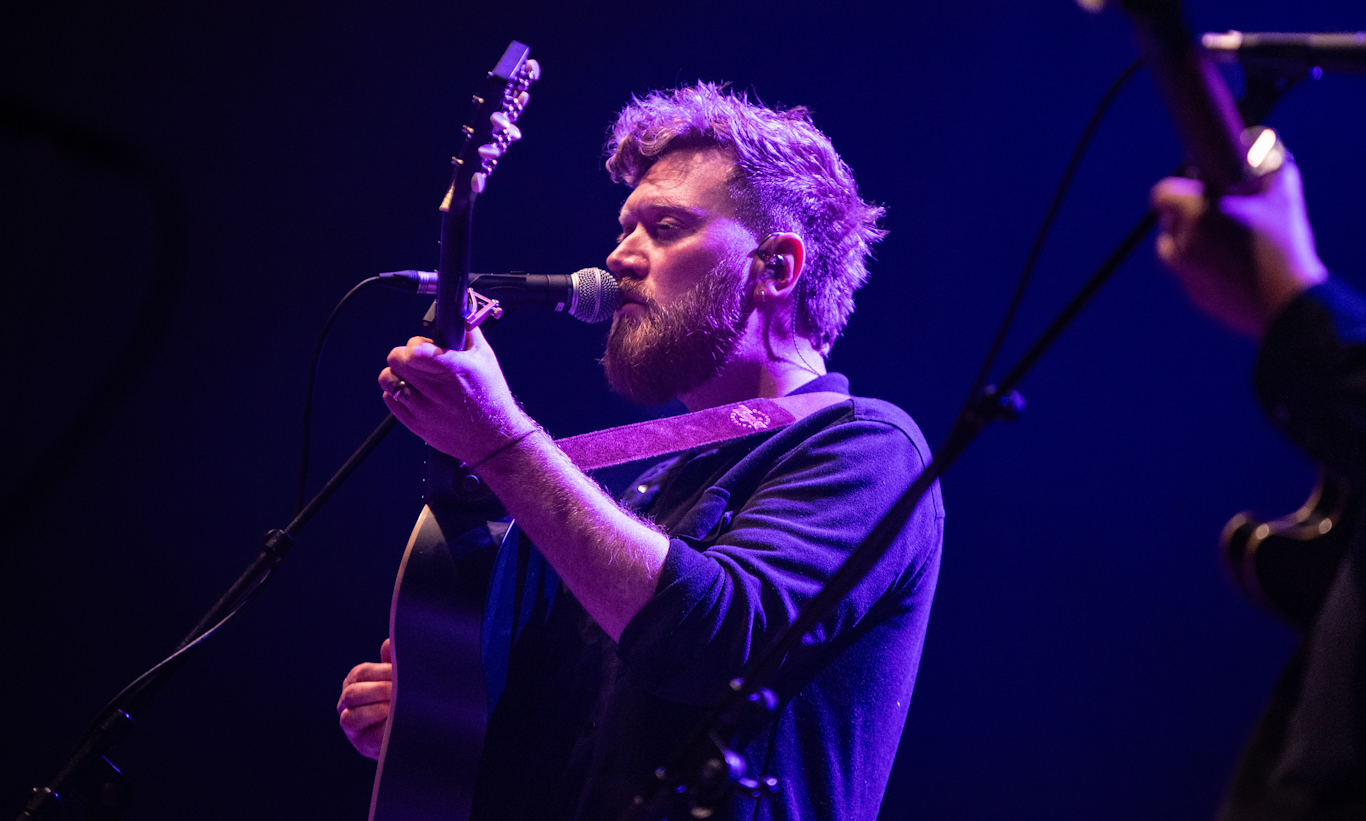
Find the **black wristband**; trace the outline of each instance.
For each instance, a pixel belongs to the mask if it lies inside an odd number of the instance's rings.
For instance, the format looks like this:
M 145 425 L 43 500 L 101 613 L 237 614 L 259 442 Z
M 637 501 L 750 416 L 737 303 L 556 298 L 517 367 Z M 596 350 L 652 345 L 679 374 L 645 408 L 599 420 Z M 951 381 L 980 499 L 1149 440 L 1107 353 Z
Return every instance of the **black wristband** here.
M 539 430 L 537 427 L 533 427 L 516 437 L 507 441 L 482 459 L 472 465 L 469 465 L 467 469 L 471 471 L 484 464 L 522 441 Z

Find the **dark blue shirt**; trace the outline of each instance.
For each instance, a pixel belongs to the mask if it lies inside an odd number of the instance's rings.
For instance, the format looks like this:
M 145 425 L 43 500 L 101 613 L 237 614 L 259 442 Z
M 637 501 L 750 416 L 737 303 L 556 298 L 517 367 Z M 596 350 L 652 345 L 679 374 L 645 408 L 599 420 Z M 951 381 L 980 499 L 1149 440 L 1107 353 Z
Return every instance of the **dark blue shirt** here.
M 648 472 L 623 499 L 663 528 L 672 539 L 655 596 L 627 626 L 618 645 L 597 627 L 568 592 L 547 582 L 554 574 L 525 543 L 501 573 L 517 593 L 501 597 L 508 610 L 520 614 L 516 629 L 500 633 L 511 644 L 486 739 L 473 815 L 477 819 L 612 819 L 652 783 L 654 769 L 670 760 L 735 675 L 790 622 L 918 476 L 929 460 L 929 450 L 914 423 L 894 405 L 852 397 L 786 427 L 676 457 Z M 741 739 L 748 774 L 777 776 L 780 795 L 757 802 L 738 798 L 730 809 L 736 818 L 873 820 L 877 814 L 911 696 L 939 566 L 944 510 L 936 484 L 874 570 L 785 661 L 773 686 L 781 704 L 777 716 Z M 848 391 L 845 378 L 833 373 L 810 382 L 799 391 Z

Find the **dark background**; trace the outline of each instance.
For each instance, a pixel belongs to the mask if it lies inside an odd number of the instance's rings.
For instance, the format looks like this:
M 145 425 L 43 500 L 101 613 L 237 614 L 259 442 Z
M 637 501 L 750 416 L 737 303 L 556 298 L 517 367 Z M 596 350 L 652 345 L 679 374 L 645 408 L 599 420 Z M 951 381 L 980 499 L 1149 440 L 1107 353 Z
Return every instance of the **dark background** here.
M 1070 2 L 844 3 L 419 3 L 103 2 L 8 3 L 0 13 L 0 88 L 7 113 L 22 102 L 138 148 L 168 173 L 184 201 L 187 267 L 168 333 L 88 452 L 62 462 L 0 560 L 0 621 L 5 655 L 0 813 L 17 814 L 28 789 L 53 775 L 83 725 L 112 693 L 167 652 L 256 553 L 261 532 L 289 521 L 296 473 L 300 404 L 309 353 L 328 311 L 351 285 L 378 271 L 435 266 L 438 204 L 471 92 L 511 38 L 527 42 L 545 67 L 516 145 L 479 203 L 474 255 L 477 270 L 565 271 L 602 262 L 624 194 L 600 169 L 603 131 L 630 94 L 698 79 L 728 80 L 771 103 L 806 104 L 858 175 L 864 196 L 886 203 L 889 231 L 833 363 L 860 392 L 898 402 L 940 443 L 987 347 L 1066 158 L 1103 89 L 1137 53 L 1125 18 L 1084 14 Z M 1285 514 L 1308 495 L 1314 467 L 1265 425 L 1248 391 L 1255 348 L 1199 316 L 1155 263 L 1148 241 L 1022 387 L 1030 408 L 1018 424 L 990 430 L 943 482 L 949 522 L 936 608 L 883 818 L 1210 818 L 1245 736 L 1294 643 L 1293 633 L 1240 598 L 1223 577 L 1213 547 L 1224 520 L 1244 507 Z M 132 819 L 364 818 L 374 764 L 355 755 L 335 725 L 334 702 L 347 669 L 374 656 L 385 633 L 392 577 L 420 501 L 422 446 L 398 430 L 314 522 L 260 600 L 206 647 L 143 715 L 115 758 L 140 792 Z M 109 367 L 148 292 L 160 234 L 145 184 L 38 135 L 0 128 L 4 491 L 12 492 Z M 1102 127 L 1044 256 L 1008 358 L 1012 358 L 1144 210 L 1148 189 L 1181 155 L 1147 74 L 1139 75 Z M 1331 76 L 1294 90 L 1272 117 L 1301 162 L 1322 257 L 1344 278 L 1366 285 L 1360 248 L 1366 156 L 1360 152 L 1366 80 Z M 556 436 L 645 418 L 606 390 L 596 364 L 603 328 L 527 313 L 503 321 L 493 339 L 516 394 Z M 319 377 L 314 475 L 321 480 L 385 414 L 374 379 L 388 349 L 413 333 L 426 301 L 389 291 L 365 296 L 336 324 Z M 1357 1 L 1191 0 L 1196 30 L 1356 30 L 1366 26 Z

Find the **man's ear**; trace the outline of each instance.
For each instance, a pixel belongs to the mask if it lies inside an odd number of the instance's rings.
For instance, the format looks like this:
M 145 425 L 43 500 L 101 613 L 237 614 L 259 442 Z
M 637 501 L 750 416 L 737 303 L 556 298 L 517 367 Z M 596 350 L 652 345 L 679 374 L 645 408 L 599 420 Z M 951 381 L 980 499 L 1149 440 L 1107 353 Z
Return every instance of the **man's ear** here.
M 784 299 L 793 295 L 804 266 L 804 243 L 799 235 L 789 232 L 778 232 L 767 236 L 756 251 L 753 270 L 756 296 L 760 301 Z

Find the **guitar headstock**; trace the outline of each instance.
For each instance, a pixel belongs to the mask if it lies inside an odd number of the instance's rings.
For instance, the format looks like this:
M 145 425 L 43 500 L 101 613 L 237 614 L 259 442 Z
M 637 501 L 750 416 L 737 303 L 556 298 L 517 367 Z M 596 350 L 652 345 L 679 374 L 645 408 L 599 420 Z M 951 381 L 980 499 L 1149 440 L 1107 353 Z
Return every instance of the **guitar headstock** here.
M 460 150 L 451 160 L 455 167 L 451 184 L 441 205 L 441 211 L 448 211 L 461 199 L 467 203 L 484 191 L 489 176 L 510 146 L 522 137 L 517 123 L 529 100 L 528 87 L 540 77 L 540 64 L 528 57 L 529 47 L 514 40 L 488 76 L 488 82 L 482 94 L 474 96 L 475 112 L 462 130 L 465 138 Z
M 433 338 L 444 347 L 461 349 L 464 343 L 464 319 L 470 312 L 466 303 L 469 266 L 469 238 L 474 201 L 487 185 L 488 178 L 512 143 L 521 138 L 521 131 L 516 124 L 529 100 L 528 87 L 540 76 L 539 64 L 528 58 L 529 48 L 513 40 L 488 77 L 485 89 L 473 98 L 476 111 L 463 129 L 464 138 L 459 152 L 452 159 L 454 170 L 451 182 L 440 205 L 442 216 L 440 261 Z

